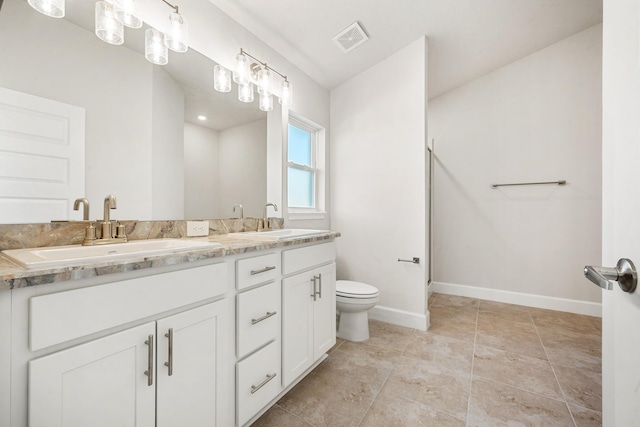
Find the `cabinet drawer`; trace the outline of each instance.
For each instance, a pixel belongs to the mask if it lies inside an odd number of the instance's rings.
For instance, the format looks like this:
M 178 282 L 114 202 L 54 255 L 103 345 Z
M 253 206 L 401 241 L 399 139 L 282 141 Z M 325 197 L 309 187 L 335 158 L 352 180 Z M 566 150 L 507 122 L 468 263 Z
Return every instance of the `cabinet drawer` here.
M 34 297 L 30 299 L 30 349 L 33 351 L 98 332 L 170 310 L 222 295 L 227 290 L 227 264 L 221 263 L 110 283 L 101 285 Z
M 255 285 L 273 280 L 280 276 L 280 260 L 278 254 L 273 253 L 260 256 L 238 260 L 236 265 L 237 271 L 236 277 L 237 285 L 237 289 L 240 290 Z
M 312 268 L 316 266 L 334 262 L 336 257 L 335 242 L 330 242 L 306 247 L 298 249 L 283 251 L 283 275 L 287 275 Z
M 238 426 L 242 426 L 277 396 L 281 390 L 280 383 L 280 341 L 275 341 L 236 365 L 237 421 Z
M 237 295 L 237 352 L 238 358 L 242 358 L 247 354 L 264 344 L 270 341 L 278 338 L 281 324 L 281 289 L 279 281 Z

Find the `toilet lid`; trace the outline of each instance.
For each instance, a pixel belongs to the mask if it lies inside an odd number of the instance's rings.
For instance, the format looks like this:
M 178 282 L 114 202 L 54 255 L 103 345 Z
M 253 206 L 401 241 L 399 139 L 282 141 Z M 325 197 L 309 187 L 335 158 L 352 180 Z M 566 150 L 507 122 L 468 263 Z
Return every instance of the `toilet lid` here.
M 353 296 L 373 296 L 378 295 L 379 292 L 377 288 L 371 285 L 365 283 L 353 281 L 341 280 L 336 281 L 336 294 L 338 295 L 355 297 Z

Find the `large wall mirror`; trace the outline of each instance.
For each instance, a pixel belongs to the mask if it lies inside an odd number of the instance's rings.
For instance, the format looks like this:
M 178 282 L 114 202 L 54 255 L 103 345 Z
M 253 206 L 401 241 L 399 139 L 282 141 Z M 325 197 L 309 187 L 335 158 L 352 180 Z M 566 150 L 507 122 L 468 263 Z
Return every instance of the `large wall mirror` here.
M 256 102 L 245 104 L 238 101 L 235 86 L 231 93 L 214 92 L 212 77 L 214 62 L 192 49 L 184 54 L 169 52 L 169 64 L 162 66 L 153 65 L 144 59 L 144 29 L 125 29 L 125 46 L 112 46 L 98 39 L 94 33 L 94 2 L 86 0 L 66 0 L 66 18 L 58 19 L 46 17 L 29 7 L 26 0 L 4 1 L 0 9 L 0 87 L 83 108 L 85 112 L 85 192 L 76 197 L 87 197 L 91 203 L 91 219 L 101 219 L 103 198 L 108 194 L 117 195 L 118 208 L 111 217 L 126 220 L 224 218 L 235 216 L 231 207 L 241 203 L 247 216 L 258 216 L 266 201 L 267 113 L 260 111 Z M 69 210 L 69 218 L 42 217 L 35 221 L 32 216 L 16 222 L 45 222 L 63 219 L 81 219 L 81 213 Z M 208 0 L 202 0 L 203 7 L 212 7 Z

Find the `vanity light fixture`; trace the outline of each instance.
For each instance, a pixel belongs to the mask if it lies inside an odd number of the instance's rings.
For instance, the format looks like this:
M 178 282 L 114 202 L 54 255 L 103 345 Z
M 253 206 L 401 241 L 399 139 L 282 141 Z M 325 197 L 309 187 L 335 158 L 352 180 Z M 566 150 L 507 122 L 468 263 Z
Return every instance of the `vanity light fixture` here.
M 28 0 L 28 4 L 36 10 L 41 13 L 48 16 L 56 18 L 61 18 L 65 16 L 65 0 Z
M 214 90 L 221 92 L 231 92 L 231 79 L 232 77 L 230 71 L 223 67 L 219 65 L 214 65 Z
M 167 47 L 173 51 L 183 53 L 188 50 L 188 24 L 182 15 L 180 15 L 178 6 L 173 5 L 166 0 L 161 0 L 175 10 L 169 16 L 169 26 L 165 34 L 164 42 Z
M 165 44 L 165 36 L 163 32 L 154 28 L 148 28 L 145 32 L 145 58 L 151 63 L 159 65 L 164 65 L 168 63 L 168 50 Z
M 126 27 L 137 29 L 142 27 L 143 22 L 140 18 L 136 16 L 136 0 L 112 0 L 115 18 Z
M 124 28 L 121 22 L 116 20 L 112 3 L 105 1 L 98 1 L 95 5 L 95 33 L 100 39 L 108 43 L 116 45 L 120 45 L 124 43 Z
M 271 111 L 273 108 L 273 95 L 269 90 L 271 82 L 271 72 L 278 74 L 283 80 L 281 84 L 281 95 L 278 101 L 285 106 L 290 106 L 292 103 L 292 86 L 287 77 L 258 59 L 248 53 L 241 48 L 240 52 L 236 57 L 236 66 L 233 72 L 233 81 L 239 84 L 239 100 L 243 102 L 253 102 L 253 91 L 252 82 L 256 83 L 260 97 L 260 108 L 264 111 Z M 214 87 L 219 91 L 224 92 L 216 86 L 214 80 Z M 255 61 L 255 63 L 250 63 L 249 57 Z M 249 97 L 249 90 L 251 94 Z

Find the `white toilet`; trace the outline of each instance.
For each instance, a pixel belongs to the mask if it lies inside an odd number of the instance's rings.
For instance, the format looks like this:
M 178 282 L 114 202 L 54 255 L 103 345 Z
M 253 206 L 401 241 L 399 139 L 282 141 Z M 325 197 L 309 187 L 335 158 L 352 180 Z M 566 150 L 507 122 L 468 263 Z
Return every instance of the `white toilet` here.
M 367 311 L 375 306 L 379 299 L 379 290 L 375 287 L 371 285 L 359 282 L 343 280 L 336 281 L 336 302 L 337 310 L 340 315 L 337 333 L 337 337 L 351 341 L 364 341 L 369 339 L 368 316 Z

